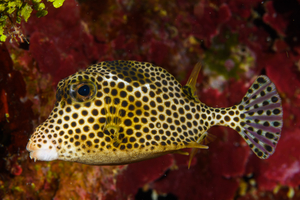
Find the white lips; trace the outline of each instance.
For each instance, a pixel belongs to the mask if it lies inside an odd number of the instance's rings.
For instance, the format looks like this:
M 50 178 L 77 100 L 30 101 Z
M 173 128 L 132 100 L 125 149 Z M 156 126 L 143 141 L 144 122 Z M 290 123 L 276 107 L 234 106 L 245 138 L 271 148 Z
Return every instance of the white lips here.
M 43 147 L 39 148 L 35 145 L 33 143 L 30 139 L 26 147 L 26 148 L 30 153 L 30 157 L 32 160 L 33 158 L 35 162 L 36 160 L 47 161 L 52 161 L 58 159 L 58 153 L 56 148 L 52 148 L 51 150 L 48 146 L 41 146 Z

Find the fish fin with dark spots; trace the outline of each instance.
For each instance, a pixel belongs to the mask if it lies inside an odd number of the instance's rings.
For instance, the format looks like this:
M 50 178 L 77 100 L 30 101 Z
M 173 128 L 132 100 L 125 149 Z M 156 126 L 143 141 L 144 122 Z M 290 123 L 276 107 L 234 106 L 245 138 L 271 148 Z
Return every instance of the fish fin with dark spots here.
M 249 89 L 247 93 L 244 97 L 242 101 L 237 107 L 240 112 L 239 116 L 240 120 L 238 125 L 232 128 L 239 132 L 239 133 L 257 156 L 262 159 L 266 159 L 267 158 L 274 153 L 277 144 L 280 137 L 282 127 L 283 123 L 282 117 L 283 113 L 281 104 L 281 100 L 274 84 L 270 80 L 267 76 L 259 76 Z
M 216 136 L 213 135 L 207 132 L 205 132 L 205 133 L 201 135 L 202 136 L 198 139 L 198 143 L 202 145 L 206 145 L 211 142 L 215 140 Z M 198 152 L 198 148 L 192 148 L 191 152 L 190 153 L 189 161 L 188 165 L 188 169 L 190 168 L 191 162 L 193 158 L 196 154 Z

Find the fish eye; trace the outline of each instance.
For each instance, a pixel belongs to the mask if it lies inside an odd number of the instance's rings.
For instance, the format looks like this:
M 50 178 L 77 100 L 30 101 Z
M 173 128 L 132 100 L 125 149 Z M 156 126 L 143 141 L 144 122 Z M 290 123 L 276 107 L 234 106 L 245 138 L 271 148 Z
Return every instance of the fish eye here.
M 89 82 L 82 82 L 80 83 L 76 83 L 71 85 L 70 88 L 70 95 L 73 100 L 77 102 L 85 102 L 90 100 L 95 96 L 96 92 L 96 88 L 94 84 L 95 83 Z
M 78 94 L 82 96 L 88 96 L 90 92 L 90 89 L 88 85 L 85 85 L 81 86 L 78 90 Z

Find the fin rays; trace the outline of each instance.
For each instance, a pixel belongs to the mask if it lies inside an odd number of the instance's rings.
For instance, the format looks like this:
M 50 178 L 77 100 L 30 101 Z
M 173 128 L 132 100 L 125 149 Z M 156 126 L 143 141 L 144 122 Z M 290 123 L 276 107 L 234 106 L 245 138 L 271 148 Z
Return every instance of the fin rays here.
M 257 144 L 255 146 L 261 151 L 263 152 L 264 151 L 264 147 L 263 147 L 258 143 L 255 142 L 253 138 L 252 137 L 248 137 L 248 140 L 250 140 L 252 144 L 256 144 L 255 143 Z M 244 132 L 244 134 L 245 134 L 245 133 Z M 247 141 L 247 143 L 248 143 L 248 142 Z
M 267 158 L 274 153 L 277 144 L 279 139 L 283 121 L 282 120 L 282 113 L 281 100 L 277 92 L 274 84 L 270 81 L 268 77 L 264 76 L 259 76 L 256 80 L 252 85 L 245 96 L 242 101 L 238 106 L 241 110 L 240 118 L 241 118 L 240 124 L 240 128 L 235 128 L 244 139 L 256 155 L 260 158 L 266 159 Z
M 275 147 L 275 146 L 271 141 L 267 139 L 263 136 L 256 133 L 257 132 L 252 131 L 245 127 L 245 130 L 249 132 L 252 136 L 262 141 L 263 142 L 272 146 Z
M 255 119 L 262 120 L 267 120 L 272 121 L 277 120 L 281 120 L 282 117 L 280 116 L 271 116 L 273 115 L 269 116 L 262 116 L 257 115 L 253 116 L 247 116 L 246 119 L 251 120 Z
M 264 110 L 272 110 L 281 106 L 281 103 L 274 103 L 276 104 L 271 104 L 264 106 Z M 262 108 L 255 108 L 248 111 L 243 112 L 246 114 L 248 114 L 246 113 L 256 112 L 260 110 L 262 110 Z
M 280 128 L 276 128 L 271 126 L 266 126 L 261 124 L 251 123 L 245 123 L 248 125 L 254 128 L 262 130 L 271 132 L 275 133 L 280 132 Z
M 254 97 L 259 94 L 261 94 L 259 93 L 265 89 L 265 88 L 271 84 L 271 82 L 267 84 L 262 86 L 262 87 L 256 90 L 254 87 L 255 90 L 254 93 L 248 96 L 247 94 L 251 94 L 249 93 L 246 94 L 248 100 L 255 99 Z M 243 105 L 247 104 L 247 103 L 247 101 L 242 104 Z M 247 107 L 250 107 L 251 105 L 252 104 L 248 104 Z M 258 99 L 257 99 L 255 100 L 260 100 Z
M 250 107 L 256 104 L 258 104 L 266 100 L 267 100 L 273 96 L 276 95 L 276 91 L 274 91 L 264 96 L 263 98 L 259 98 L 255 100 L 249 104 L 244 108 L 246 108 Z

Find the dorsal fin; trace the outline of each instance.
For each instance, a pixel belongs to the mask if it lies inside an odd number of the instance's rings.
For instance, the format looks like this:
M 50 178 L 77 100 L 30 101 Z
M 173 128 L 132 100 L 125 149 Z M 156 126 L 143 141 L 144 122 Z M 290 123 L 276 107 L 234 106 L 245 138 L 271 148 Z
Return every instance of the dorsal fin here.
M 201 61 L 200 63 L 199 61 L 195 66 L 185 86 L 182 87 L 183 92 L 191 99 L 195 100 L 196 102 L 200 102 L 200 101 L 195 93 L 196 93 L 196 86 L 198 75 L 201 69 L 202 65 Z

